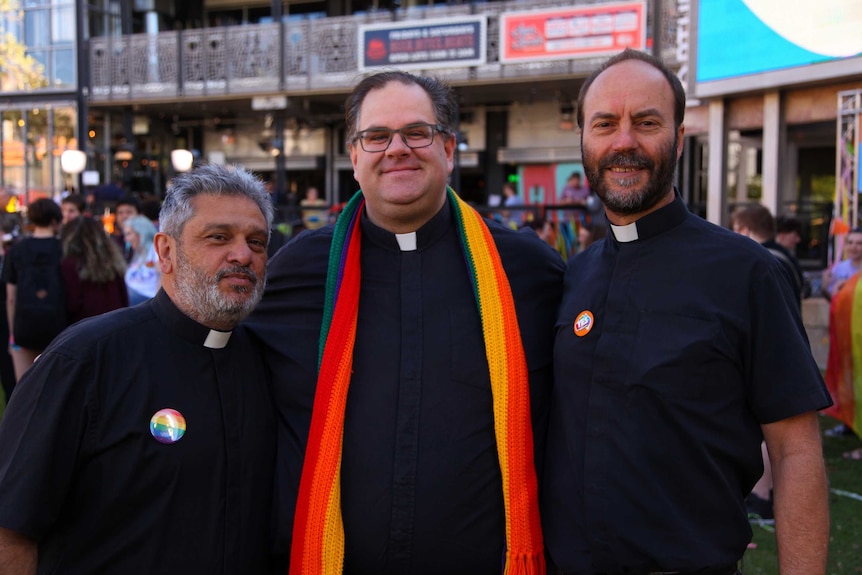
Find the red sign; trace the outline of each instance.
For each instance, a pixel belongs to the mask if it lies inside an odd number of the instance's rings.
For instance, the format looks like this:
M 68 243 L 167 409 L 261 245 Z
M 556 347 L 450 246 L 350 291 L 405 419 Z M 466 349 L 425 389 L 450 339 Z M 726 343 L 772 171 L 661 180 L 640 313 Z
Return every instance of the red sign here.
M 626 48 L 644 50 L 646 43 L 646 5 L 644 1 L 612 4 L 600 4 L 566 9 L 514 12 L 500 15 L 500 63 L 510 63 L 554 59 L 587 58 L 614 54 Z

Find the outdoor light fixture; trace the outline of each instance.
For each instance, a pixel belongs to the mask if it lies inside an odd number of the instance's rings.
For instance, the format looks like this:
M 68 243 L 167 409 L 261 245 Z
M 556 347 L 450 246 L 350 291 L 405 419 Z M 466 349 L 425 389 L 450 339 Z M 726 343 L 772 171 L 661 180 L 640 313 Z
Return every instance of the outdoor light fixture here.
M 193 152 L 185 149 L 176 149 L 171 151 L 170 155 L 171 159 L 171 163 L 175 171 L 180 172 L 186 172 L 192 169 L 194 160 Z
M 73 175 L 77 175 L 81 173 L 86 169 L 87 159 L 86 153 L 82 151 L 69 149 L 62 152 L 60 159 L 61 167 L 63 172 Z

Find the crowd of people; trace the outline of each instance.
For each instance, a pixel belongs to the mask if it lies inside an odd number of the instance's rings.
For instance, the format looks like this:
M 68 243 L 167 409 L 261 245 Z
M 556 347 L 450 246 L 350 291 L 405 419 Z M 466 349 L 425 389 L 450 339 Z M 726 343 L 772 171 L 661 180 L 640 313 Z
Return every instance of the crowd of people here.
M 102 217 L 93 217 L 83 196 L 68 193 L 59 203 L 47 198 L 38 199 L 30 203 L 23 215 L 4 214 L 4 241 L 2 245 L 2 287 L 5 292 L 3 327 L 7 330 L 8 348 L 0 352 L 0 375 L 8 402 L 16 384 L 35 359 L 62 330 L 82 319 L 138 303 L 156 295 L 160 285 L 160 271 L 152 243 L 158 217 L 156 212 L 155 221 L 141 214 L 143 206 L 137 197 L 130 195 L 117 200 L 108 227 Z M 6 364 L 11 362 L 13 369 L 7 371 Z
M 817 413 L 833 403 L 807 343 L 794 276 L 752 219 L 739 215 L 735 234 L 689 213 L 672 181 L 683 148 L 685 93 L 678 77 L 654 57 L 628 49 L 605 61 L 583 82 L 576 111 L 587 187 L 571 179 L 572 201 L 600 201 L 602 214 L 567 263 L 544 236 L 548 225 L 514 227 L 484 217 L 447 186 L 454 164 L 459 105 L 453 88 L 434 78 L 391 69 L 360 79 L 345 102 L 346 140 L 359 189 L 331 225 L 310 225 L 267 259 L 274 212 L 265 185 L 241 167 L 202 165 L 170 182 L 155 231 L 134 215 L 117 221 L 129 248 L 125 257 L 79 217 L 70 216 L 57 240 L 62 213 L 46 207 L 41 233 L 77 280 L 116 289 L 121 273 L 134 305 L 79 321 L 41 348 L 22 377 L 0 424 L 0 574 L 85 573 L 327 574 L 690 575 L 735 575 L 752 535 L 745 500 L 769 466 L 781 575 L 825 575 L 829 534 L 828 497 Z M 20 297 L 18 257 L 23 241 L 9 251 L 8 302 Z M 96 277 L 87 257 L 101 249 L 108 271 Z M 159 284 L 147 284 L 144 271 L 158 272 Z

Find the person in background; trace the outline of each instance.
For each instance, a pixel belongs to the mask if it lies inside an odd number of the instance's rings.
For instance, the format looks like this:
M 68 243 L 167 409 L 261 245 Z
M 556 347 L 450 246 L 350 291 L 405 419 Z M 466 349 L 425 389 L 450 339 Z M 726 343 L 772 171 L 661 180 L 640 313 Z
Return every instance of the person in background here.
M 127 262 L 131 262 L 133 255 L 133 251 L 125 236 L 125 223 L 128 219 L 141 214 L 141 204 L 137 197 L 130 195 L 126 195 L 119 199 L 114 208 L 114 231 L 112 237 L 118 244 Z
M 5 263 L 7 255 L 18 238 L 21 230 L 21 222 L 19 214 L 14 214 L 0 211 L 0 270 Z M 13 361 L 10 353 L 9 346 L 5 346 L 0 352 L 0 379 L 7 404 L 11 396 L 17 380 L 15 373 Z M 0 302 L 4 302 L 0 307 L 0 341 L 9 341 L 10 335 L 10 329 L 8 319 L 8 314 L 5 304 L 7 296 L 7 289 L 3 274 L 0 274 Z
M 582 83 L 577 108 L 584 168 L 592 190 L 603 203 L 611 228 L 609 235 L 569 260 L 556 332 L 553 391 L 545 460 L 542 518 L 549 555 L 558 569 L 568 575 L 675 573 L 682 575 L 733 575 L 753 535 L 743 501 L 763 471 L 760 445 L 765 438 L 772 464 L 779 571 L 783 575 L 824 575 L 829 537 L 828 493 L 817 411 L 831 404 L 818 367 L 810 352 L 797 301 L 780 275 L 777 259 L 753 242 L 690 213 L 672 184 L 683 147 L 685 92 L 676 74 L 650 54 L 628 49 L 607 60 Z
M 731 226 L 733 231 L 752 239 L 768 250 L 778 261 L 783 277 L 793 292 L 795 299 L 801 302 L 805 280 L 801 267 L 792 254 L 782 245 L 775 241 L 775 221 L 768 208 L 760 204 L 749 204 L 737 208 L 731 215 Z
M 89 318 L 70 327 L 49 346 L 22 380 L 0 424 L 0 575 L 180 573 L 214 575 L 269 574 L 271 553 L 270 538 L 276 432 L 267 372 L 257 349 L 239 323 L 262 295 L 272 206 L 259 180 L 244 170 L 223 166 L 205 166 L 174 178 L 167 191 L 156 243 L 164 287 L 150 302 Z
M 124 235 L 125 241 L 131 248 L 132 257 L 125 274 L 125 282 L 128 289 L 129 305 L 136 305 L 155 296 L 160 286 L 160 269 L 154 243 L 156 228 L 146 216 L 138 215 L 127 219 L 124 223 Z
M 848 278 L 834 294 L 830 301 L 829 322 L 829 345 L 825 377 L 826 383 L 834 403 L 830 408 L 824 410 L 824 415 L 832 417 L 840 422 L 839 426 L 826 431 L 825 436 L 854 435 L 858 438 L 862 436 L 862 380 L 860 373 L 862 369 L 862 284 L 860 280 L 862 273 L 857 272 Z M 862 460 L 862 446 L 842 453 L 845 459 Z
M 348 149 L 360 191 L 347 203 L 336 224 L 298 234 L 271 259 L 265 296 L 247 323 L 263 347 L 272 374 L 279 424 L 276 552 L 293 574 L 372 573 L 376 575 L 459 574 L 483 575 L 544 573 L 544 557 L 537 503 L 537 473 L 541 471 L 551 363 L 553 325 L 562 285 L 563 260 L 531 231 L 514 231 L 484 219 L 446 186 L 453 168 L 458 110 L 454 90 L 437 80 L 396 70 L 367 76 L 355 88 L 345 104 Z
M 81 217 L 62 227 L 61 239 L 63 255 L 61 267 L 66 295 L 67 318 L 70 324 L 85 318 L 100 314 L 130 305 L 125 280 L 126 263 L 119 249 L 104 230 L 101 223 L 89 217 Z
M 6 305 L 10 334 L 9 349 L 14 365 L 16 381 L 20 381 L 23 374 L 47 345 L 67 324 L 65 316 L 65 297 L 62 286 L 60 267 L 62 249 L 57 233 L 62 217 L 61 208 L 52 200 L 45 198 L 33 201 L 28 207 L 27 219 L 32 228 L 30 235 L 21 239 L 11 248 L 4 261 L 3 274 L 7 292 Z M 28 294 L 32 290 L 42 290 L 43 293 Z M 23 282 L 27 284 L 19 292 L 19 285 Z
M 802 236 L 802 226 L 800 222 L 795 216 L 777 216 L 775 220 L 776 232 L 774 241 L 781 247 L 785 249 L 790 258 L 796 272 L 802 278 L 801 299 L 810 298 L 815 290 L 809 277 L 804 272 L 797 256 L 797 246 L 800 244 Z
M 301 200 L 300 204 L 302 213 L 302 221 L 305 229 L 317 229 L 325 225 L 328 221 L 327 209 L 320 209 L 327 204 L 325 200 L 319 196 L 319 190 L 315 187 L 309 187 L 306 191 L 305 198 Z
M 503 195 L 503 207 L 510 208 L 512 207 L 519 208 L 524 206 L 524 201 L 518 194 L 516 186 L 510 182 L 505 182 L 502 187 Z M 501 210 L 501 215 L 502 223 L 514 229 L 516 229 L 522 225 L 524 220 L 524 210 L 520 209 L 510 210 Z
M 562 205 L 573 205 L 586 207 L 590 192 L 589 188 L 582 185 L 582 180 L 580 172 L 573 172 L 567 180 L 566 184 L 560 193 L 559 202 Z
M 62 215 L 61 225 L 65 225 L 75 219 L 83 215 L 86 208 L 86 202 L 83 196 L 76 194 L 69 194 L 62 199 L 60 204 Z
M 861 270 L 862 262 L 862 228 L 854 228 L 847 235 L 844 241 L 844 259 L 825 269 L 822 276 L 822 290 L 827 299 L 831 299 L 849 278 Z
M 791 254 L 795 256 L 797 247 L 801 241 L 802 227 L 801 223 L 795 216 L 781 215 L 775 218 L 776 228 L 775 241 L 782 246 Z
M 751 204 L 737 207 L 731 215 L 731 227 L 733 231 L 754 240 L 770 252 L 778 260 L 782 278 L 793 293 L 795 299 L 801 303 L 802 289 L 805 284 L 805 279 L 801 269 L 792 254 L 774 239 L 776 226 L 771 213 L 766 207 L 760 204 Z M 774 522 L 773 479 L 771 467 L 766 444 L 761 444 L 764 472 L 746 499 L 746 508 L 752 520 L 769 523 Z

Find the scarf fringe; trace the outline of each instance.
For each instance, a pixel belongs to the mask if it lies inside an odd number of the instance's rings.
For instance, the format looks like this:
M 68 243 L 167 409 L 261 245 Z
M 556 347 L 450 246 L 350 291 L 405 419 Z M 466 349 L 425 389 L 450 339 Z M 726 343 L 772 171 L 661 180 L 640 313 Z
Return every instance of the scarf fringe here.
M 546 575 L 546 564 L 543 550 L 536 553 L 506 553 L 506 559 L 504 571 L 504 575 Z

